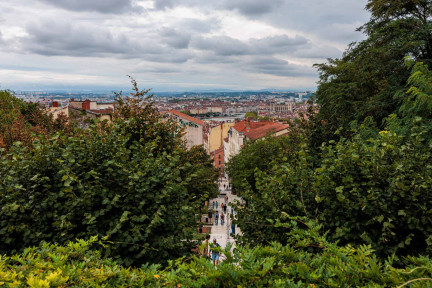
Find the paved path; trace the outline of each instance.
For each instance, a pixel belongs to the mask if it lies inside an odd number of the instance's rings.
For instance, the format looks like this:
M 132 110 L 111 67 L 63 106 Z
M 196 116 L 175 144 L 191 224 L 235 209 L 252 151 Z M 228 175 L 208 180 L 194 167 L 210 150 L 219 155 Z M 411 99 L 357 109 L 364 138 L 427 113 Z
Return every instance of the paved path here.
M 225 222 L 222 226 L 219 218 L 218 225 L 213 225 L 211 229 L 211 240 L 216 239 L 219 244 L 224 248 L 225 248 L 228 243 L 233 243 L 233 249 L 235 245 L 235 240 L 230 236 L 231 232 L 231 228 L 232 208 L 230 204 L 242 200 L 237 196 L 231 194 L 231 189 L 225 189 L 224 186 L 228 188 L 228 181 L 224 178 L 219 185 L 219 189 L 221 194 L 225 194 L 228 198 L 227 208 L 225 216 Z M 213 207 L 213 203 L 218 202 L 218 210 L 220 215 L 222 210 L 221 205 L 223 202 L 225 204 L 224 195 L 219 195 L 219 197 L 210 200 L 209 207 Z M 235 233 L 237 234 L 241 233 L 238 227 L 235 227 Z M 221 258 L 223 261 L 223 255 Z M 236 213 L 234 209 L 234 214 Z M 216 210 L 216 204 L 215 207 Z

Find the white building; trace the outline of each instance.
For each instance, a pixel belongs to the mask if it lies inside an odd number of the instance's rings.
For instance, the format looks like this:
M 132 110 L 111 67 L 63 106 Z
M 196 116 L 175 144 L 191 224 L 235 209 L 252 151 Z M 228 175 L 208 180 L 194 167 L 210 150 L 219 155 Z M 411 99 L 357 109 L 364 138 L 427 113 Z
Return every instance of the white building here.
M 270 111 L 273 113 L 292 113 L 294 110 L 294 103 L 290 102 L 281 104 L 271 103 L 270 107 Z
M 180 126 L 185 128 L 185 132 L 184 139 L 186 141 L 188 149 L 196 145 L 204 145 L 204 122 L 201 120 L 190 116 L 180 112 L 176 110 L 171 110 L 168 112 L 180 125 Z

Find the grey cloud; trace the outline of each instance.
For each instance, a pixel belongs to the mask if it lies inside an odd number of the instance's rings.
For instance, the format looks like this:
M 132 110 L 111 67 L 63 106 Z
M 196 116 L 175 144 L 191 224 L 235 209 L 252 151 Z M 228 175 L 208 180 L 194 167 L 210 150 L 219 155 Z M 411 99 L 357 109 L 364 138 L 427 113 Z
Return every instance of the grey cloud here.
M 340 50 L 336 48 L 327 46 L 309 46 L 308 48 L 302 49 L 297 50 L 294 54 L 294 56 L 302 58 L 327 59 L 328 58 L 340 58 L 342 55 L 343 51 Z
M 103 57 L 107 55 L 115 56 L 119 58 L 139 58 L 148 61 L 167 63 L 181 63 L 185 62 L 192 57 L 191 53 L 186 50 L 180 51 L 162 45 L 153 39 L 138 39 L 142 41 L 132 40 L 125 35 L 115 36 L 107 30 L 91 28 L 83 26 L 73 26 L 69 24 L 50 22 L 39 24 L 28 25 L 27 30 L 29 37 L 21 39 L 21 48 L 23 51 L 47 56 L 64 56 L 87 57 Z
M 26 71 L 49 71 L 49 69 L 47 68 L 43 68 L 30 66 L 14 65 L 0 65 L 0 70 L 9 70 Z
M 356 31 L 357 28 L 362 25 L 359 21 L 354 23 L 336 23 L 328 24 L 328 26 L 318 30 L 318 34 L 325 36 L 325 38 L 334 40 L 340 42 L 344 42 L 349 41 L 349 42 L 361 40 L 365 36 L 360 32 Z
M 188 48 L 191 37 L 189 34 L 183 33 L 178 32 L 176 29 L 170 28 L 165 28 L 161 30 L 161 34 L 164 38 L 166 43 L 170 46 L 177 49 L 183 49 Z
M 216 36 L 218 37 L 204 38 L 199 38 L 195 40 L 193 44 L 196 49 L 212 51 L 217 55 L 224 56 L 245 55 L 249 53 L 249 47 L 243 42 L 239 40 L 226 36 Z
M 308 0 L 227 0 L 212 1 L 191 0 L 154 0 L 155 9 L 164 9 L 184 6 L 191 7 L 200 7 L 201 10 L 211 14 L 211 10 L 231 10 L 236 11 L 245 16 L 253 19 L 257 18 L 278 27 L 286 29 L 302 31 L 314 34 L 322 38 L 333 41 L 341 42 L 344 44 L 363 39 L 362 33 L 354 33 L 355 28 L 367 21 L 370 15 L 364 8 L 368 0 L 328 0 L 324 1 Z
M 142 73 L 166 73 L 166 81 L 179 82 L 180 77 L 194 85 L 207 85 L 217 78 L 223 84 L 238 81 L 242 85 L 248 85 L 256 76 L 249 78 L 251 73 L 266 74 L 265 80 L 280 82 L 285 79 L 270 76 L 292 77 L 317 76 L 314 68 L 293 64 L 290 59 L 303 59 L 308 63 L 319 62 L 318 58 L 340 57 L 342 46 L 357 39 L 353 29 L 366 21 L 369 15 L 362 9 L 368 0 L 220 0 L 9 0 L 0 0 L 0 26 L 4 39 L 0 46 L 3 65 L 20 63 L 32 72 L 31 67 L 47 67 L 53 74 L 59 73 L 56 67 L 61 66 L 64 74 L 71 73 L 71 63 L 82 71 L 113 75 L 109 81 L 118 75 L 119 69 L 127 70 L 142 62 L 149 65 Z M 305 37 L 281 35 L 259 39 L 240 40 L 227 37 L 238 33 L 238 23 L 245 23 L 243 28 L 247 35 L 272 35 L 273 31 L 289 31 Z M 150 15 L 132 13 L 122 14 L 136 11 L 136 5 L 142 5 Z M 247 26 L 246 18 L 252 19 L 257 25 Z M 267 25 L 274 28 L 269 31 L 260 30 Z M 189 7 L 173 11 L 167 11 L 177 7 Z M 43 73 L 34 72 L 35 77 L 42 77 Z M 231 22 L 236 28 L 229 32 Z M 38 55 L 54 56 L 67 56 L 50 58 Z M 161 79 L 160 74 L 155 74 L 154 79 Z M 153 1 L 155 11 L 150 8 Z M 98 12 L 94 13 L 80 13 L 76 12 Z M 44 19 L 53 19 L 50 23 Z M 54 7 L 63 9 L 46 9 Z
M 217 1 L 189 0 L 155 0 L 153 1 L 155 9 L 159 10 L 168 9 L 181 6 L 206 8 L 210 9 L 225 10 L 233 10 L 237 11 L 241 14 L 248 16 L 253 16 L 262 15 L 270 12 L 282 6 L 285 0 L 221 0 Z
M 317 71 L 312 67 L 297 65 L 273 56 L 257 55 L 247 55 L 232 57 L 228 57 L 207 53 L 201 55 L 194 58 L 194 61 L 201 64 L 222 65 L 226 67 L 231 67 L 230 70 L 237 69 L 243 72 L 246 71 L 252 73 L 272 75 L 283 77 L 300 77 L 304 76 L 309 77 L 317 77 Z
M 310 42 L 305 38 L 300 36 L 296 36 L 295 38 L 291 38 L 286 35 L 279 35 L 277 36 L 269 37 L 261 39 L 251 39 L 250 44 L 257 53 L 262 54 L 271 53 L 269 54 L 278 53 L 286 53 L 294 51 L 305 45 Z
M 162 10 L 169 9 L 182 6 L 190 7 L 199 6 L 200 8 L 207 7 L 214 7 L 215 2 L 211 1 L 193 0 L 153 0 L 154 9 L 158 10 Z
M 347 44 L 353 41 L 363 39 L 362 33 L 354 33 L 355 28 L 368 21 L 370 14 L 364 10 L 367 0 L 328 0 L 324 1 L 308 0 L 285 0 L 285 3 L 278 10 L 263 16 L 263 20 L 278 27 L 294 30 L 303 31 L 319 36 L 322 39 L 339 42 L 343 44 Z M 344 31 L 339 30 L 340 26 L 344 28 Z
M 197 63 L 206 65 L 207 64 L 216 64 L 214 63 L 223 64 L 234 64 L 238 62 L 237 56 L 227 56 L 217 55 L 213 53 L 208 51 L 204 51 L 204 52 L 199 53 L 194 57 L 194 61 Z
M 198 38 L 193 43 L 194 47 L 201 50 L 211 51 L 215 54 L 221 56 L 259 55 L 281 53 L 288 54 L 295 51 L 309 43 L 309 42 L 306 38 L 298 36 L 291 38 L 285 35 L 279 35 L 277 36 L 269 37 L 261 39 L 251 39 L 245 42 L 225 36 L 212 37 L 208 38 Z
M 308 43 L 308 41 L 306 38 L 299 36 L 294 37 L 296 38 L 290 38 L 286 35 L 280 35 L 278 36 L 270 37 L 259 40 L 262 41 L 267 42 L 270 46 L 277 47 L 283 47 L 292 46 L 303 45 Z
M 248 63 L 252 71 L 260 73 L 276 75 L 281 76 L 292 76 L 294 71 L 292 67 L 289 66 L 287 61 L 279 59 L 272 57 L 263 57 L 261 58 L 257 58 L 252 60 Z
M 181 70 L 167 67 L 153 67 L 153 68 L 149 70 L 149 72 L 165 74 L 170 73 L 177 73 L 181 72 Z
M 94 11 L 102 13 L 117 13 L 126 11 L 134 8 L 132 0 L 38 0 L 67 10 L 78 11 Z
M 173 73 L 180 73 L 181 71 L 182 70 L 177 67 L 179 66 L 173 67 L 172 65 L 166 66 L 159 64 L 156 66 L 151 66 L 147 64 L 149 63 L 142 63 L 132 72 L 137 73 L 143 73 L 147 72 L 164 74 Z
M 240 13 L 246 15 L 250 15 L 254 16 L 268 13 L 281 6 L 285 2 L 281 0 L 269 0 L 265 1 L 261 0 L 227 0 L 224 6 L 227 9 L 232 10 L 236 10 Z
M 177 23 L 178 27 L 182 27 L 184 30 L 192 32 L 201 33 L 208 33 L 219 28 L 220 26 L 220 21 L 216 18 L 213 18 L 215 17 L 205 20 L 194 19 L 188 18 L 182 20 Z
M 311 67 L 307 67 L 293 64 L 287 61 L 273 57 L 257 57 L 259 58 L 254 58 L 247 62 L 246 64 L 251 72 L 257 73 L 268 74 L 285 77 L 306 76 L 317 76 L 316 70 Z
M 23 50 L 47 56 L 63 55 L 80 56 L 95 56 L 105 54 L 113 54 L 136 53 L 137 47 L 124 36 L 114 36 L 108 31 L 97 29 L 88 29 L 85 27 L 74 26 L 65 23 L 45 22 L 45 23 L 29 25 L 27 28 L 29 38 L 22 39 Z
M 178 64 L 186 62 L 190 59 L 193 58 L 193 54 L 189 52 L 171 51 L 169 51 L 165 50 L 164 52 L 159 54 L 155 54 L 143 55 L 141 59 L 153 62 L 168 63 Z
M 154 3 L 154 5 L 155 9 L 160 10 L 162 10 L 168 8 L 172 8 L 174 5 L 172 0 L 155 0 Z

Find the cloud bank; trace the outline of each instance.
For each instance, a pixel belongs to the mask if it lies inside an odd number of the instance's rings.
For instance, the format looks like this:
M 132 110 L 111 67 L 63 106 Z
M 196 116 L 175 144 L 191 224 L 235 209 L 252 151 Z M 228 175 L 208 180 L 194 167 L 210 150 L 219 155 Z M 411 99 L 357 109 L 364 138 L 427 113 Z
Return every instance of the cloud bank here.
M 99 87 L 116 85 L 123 90 L 129 84 L 125 74 L 132 75 L 147 86 L 160 90 L 184 90 L 198 87 L 239 89 L 284 88 L 314 89 L 318 74 L 311 65 L 324 62 L 330 57 L 340 57 L 349 43 L 364 37 L 354 30 L 370 17 L 363 9 L 367 0 L 328 0 L 322 3 L 314 0 L 299 1 L 295 0 L 229 0 L 213 1 L 191 0 L 75 0 L 23 0 L 18 3 L 12 0 L 1 0 L 0 10 L 5 12 L 0 17 L 0 60 L 0 75 L 10 75 L 10 71 L 17 71 L 17 75 L 1 78 L 1 86 L 17 90 L 23 87 L 54 87 L 62 81 L 75 81 L 76 87 L 93 86 Z

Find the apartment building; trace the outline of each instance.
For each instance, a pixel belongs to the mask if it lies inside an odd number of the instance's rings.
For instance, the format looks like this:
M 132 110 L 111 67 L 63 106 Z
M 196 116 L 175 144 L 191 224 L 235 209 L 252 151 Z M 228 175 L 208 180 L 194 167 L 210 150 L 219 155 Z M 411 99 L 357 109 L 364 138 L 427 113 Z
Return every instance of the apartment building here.
M 270 134 L 274 136 L 280 136 L 288 133 L 288 125 L 282 124 L 281 123 L 268 121 L 256 122 L 248 120 L 244 120 L 237 123 L 229 129 L 228 138 L 224 142 L 224 163 L 227 163 L 230 159 L 232 157 L 238 154 L 246 141 L 249 140 L 256 140 L 265 137 Z

